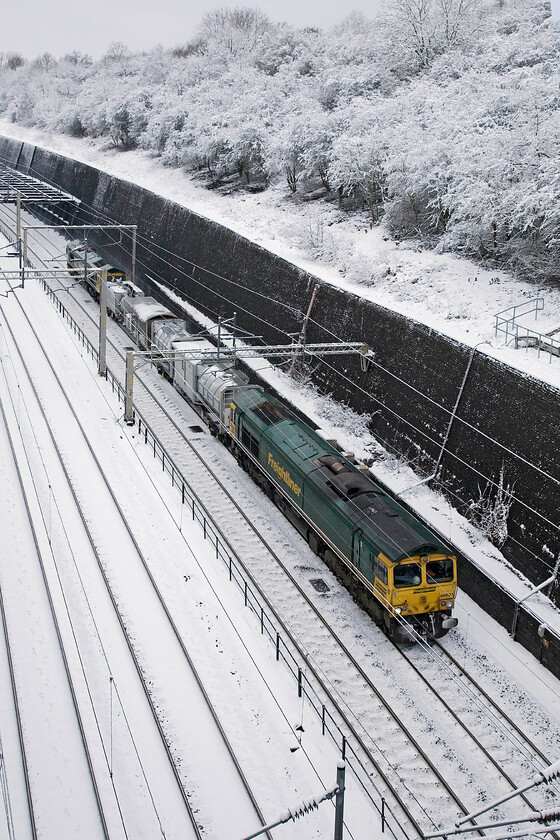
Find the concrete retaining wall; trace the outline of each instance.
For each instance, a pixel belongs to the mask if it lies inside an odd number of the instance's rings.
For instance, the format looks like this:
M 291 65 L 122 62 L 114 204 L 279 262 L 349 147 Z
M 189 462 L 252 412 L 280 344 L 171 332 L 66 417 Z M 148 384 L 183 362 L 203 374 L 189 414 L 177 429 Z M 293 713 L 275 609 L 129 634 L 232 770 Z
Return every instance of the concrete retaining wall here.
M 357 412 L 372 414 L 371 429 L 389 448 L 415 460 L 428 473 L 437 459 L 471 355 L 471 349 L 406 318 L 327 284 L 213 222 L 137 186 L 101 173 L 92 167 L 17 141 L 0 138 L 0 160 L 77 196 L 82 203 L 74 221 L 85 224 L 107 219 L 139 226 L 138 277 L 147 288 L 152 277 L 176 289 L 207 315 L 229 317 L 237 311 L 237 324 L 273 343 L 286 342 L 286 333 L 298 333 L 316 281 L 320 286 L 308 332 L 308 341 L 330 341 L 335 336 L 368 343 L 376 356 L 368 372 L 361 372 L 357 358 L 341 358 L 319 363 L 313 375 L 318 384 Z M 549 577 L 560 548 L 558 513 L 560 474 L 559 391 L 475 352 L 443 459 L 441 476 L 447 492 L 462 513 L 486 485 L 486 475 L 497 481 L 503 467 L 506 482 L 515 486 L 516 499 L 509 516 L 509 537 L 502 549 L 511 563 L 536 584 Z M 510 627 L 513 607 L 509 597 L 465 561 L 461 565 L 461 586 L 502 623 Z M 526 645 L 546 661 L 552 644 L 558 661 L 556 642 L 537 637 L 534 620 L 523 612 L 517 628 Z M 114 261 L 130 268 L 130 243 L 110 245 L 106 234 L 90 235 L 91 244 L 102 246 Z M 560 586 L 552 596 L 560 603 Z

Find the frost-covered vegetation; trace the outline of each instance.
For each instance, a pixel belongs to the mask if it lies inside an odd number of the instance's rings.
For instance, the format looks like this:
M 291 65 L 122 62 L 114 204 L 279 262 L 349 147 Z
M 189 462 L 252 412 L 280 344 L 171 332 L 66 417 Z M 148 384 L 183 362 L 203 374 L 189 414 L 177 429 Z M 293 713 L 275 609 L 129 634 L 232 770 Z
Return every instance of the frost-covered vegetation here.
M 174 49 L 132 55 L 123 44 L 114 42 L 99 62 L 73 51 L 59 60 L 47 53 L 29 63 L 14 54 L 2 56 L 0 71 L 0 113 L 7 119 L 81 137 L 105 137 L 116 147 L 149 149 L 167 165 L 184 167 L 217 188 L 259 190 L 279 181 L 286 183 L 286 200 L 337 201 L 344 212 L 365 212 L 372 225 L 382 219 L 398 238 L 417 238 L 441 250 L 449 250 L 509 269 L 538 282 L 560 278 L 560 120 L 557 59 L 549 3 L 539 0 L 391 0 L 383 16 L 371 21 L 354 13 L 328 32 L 273 23 L 257 9 L 214 10 L 202 19 L 196 39 Z

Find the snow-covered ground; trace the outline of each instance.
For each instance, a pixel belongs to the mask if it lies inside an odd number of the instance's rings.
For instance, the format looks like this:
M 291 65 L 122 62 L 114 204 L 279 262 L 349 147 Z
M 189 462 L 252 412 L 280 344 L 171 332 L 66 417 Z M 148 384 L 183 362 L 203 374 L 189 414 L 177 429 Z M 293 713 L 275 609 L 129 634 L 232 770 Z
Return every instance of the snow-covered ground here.
M 504 345 L 504 335 L 494 335 L 494 314 L 539 296 L 544 298 L 544 311 L 539 317 L 545 332 L 560 324 L 560 289 L 534 287 L 502 273 L 483 270 L 471 262 L 448 254 L 439 255 L 393 241 L 382 228 L 370 229 L 363 217 L 343 215 L 336 208 L 286 201 L 286 190 L 281 186 L 261 193 L 224 195 L 208 189 L 181 170 L 163 167 L 150 153 L 139 151 L 121 152 L 107 146 L 106 141 L 82 140 L 0 121 L 0 134 L 33 143 L 90 164 L 113 175 L 138 184 L 234 230 L 327 281 L 346 288 L 415 319 L 491 355 L 554 386 L 560 388 L 560 358 L 528 348 L 518 349 Z M 364 419 L 319 396 L 312 387 L 296 386 L 290 377 L 264 368 L 262 361 L 258 363 L 259 373 L 358 458 L 375 459 L 375 474 L 397 493 L 406 492 L 406 501 L 425 516 L 442 534 L 519 598 L 526 597 L 533 587 L 473 526 L 427 486 L 416 487 L 419 478 L 407 465 L 383 452 L 366 427 Z M 529 601 L 541 621 L 560 631 L 560 612 L 539 592 Z M 535 328 L 534 314 L 523 319 L 526 326 Z M 316 259 L 318 240 L 322 240 L 323 259 Z M 205 323 L 200 313 L 186 306 L 186 310 Z M 168 292 L 180 306 L 183 302 Z
M 36 132 L 33 141 L 78 158 L 85 158 L 77 149 L 84 149 L 98 159 L 88 162 L 179 200 L 201 213 L 211 216 L 288 258 L 323 276 L 323 267 L 310 259 L 302 245 L 315 211 L 307 205 L 295 207 L 290 222 L 280 203 L 276 203 L 273 193 L 256 196 L 219 197 L 195 184 L 178 172 L 161 169 L 153 159 L 142 153 L 108 154 L 67 138 L 60 139 L 60 146 L 55 146 L 55 138 L 41 140 Z M 418 287 L 420 283 L 403 282 L 405 278 L 411 279 L 418 258 L 425 260 L 425 272 L 432 275 L 434 301 L 422 308 L 411 298 L 400 303 L 418 318 L 423 311 L 422 320 L 434 317 L 432 325 L 441 324 L 441 330 L 465 339 L 473 329 L 476 333 L 471 339 L 471 344 L 479 341 L 485 313 L 490 313 L 490 323 L 484 328 L 492 340 L 492 313 L 518 301 L 505 295 L 506 287 L 520 289 L 519 297 L 523 299 L 519 285 L 510 280 L 498 283 L 487 280 L 486 287 L 489 293 L 498 288 L 503 296 L 495 299 L 496 305 L 486 298 L 486 309 L 480 305 L 482 294 L 473 294 L 476 273 L 473 266 L 462 261 L 435 255 L 420 255 L 384 240 L 381 232 L 363 229 L 354 221 L 348 221 L 346 234 L 351 241 L 350 254 L 360 253 L 359 241 L 373 244 L 367 260 L 374 260 L 375 253 L 395 262 L 395 266 L 402 259 L 402 276 L 400 285 L 390 276 L 366 288 L 368 295 L 388 295 L 385 300 L 375 297 L 378 301 L 399 309 L 396 293 L 401 286 Z M 457 606 L 460 624 L 455 632 L 469 657 L 480 659 L 482 668 L 502 669 L 504 684 L 519 686 L 520 693 L 535 698 L 537 706 L 542 706 L 553 720 L 558 720 L 560 684 L 519 646 L 513 643 L 506 632 L 487 619 L 483 611 L 461 593 Z M 507 566 L 496 551 L 427 488 L 420 488 L 411 492 L 407 498 L 437 523 L 444 534 L 460 544 L 462 538 L 468 553 L 475 554 L 486 567 L 491 563 L 496 575 L 521 596 L 529 591 L 528 584 Z M 330 419 L 320 412 L 311 390 L 301 391 L 289 380 L 275 374 L 278 385 L 324 427 L 331 426 L 357 454 L 372 452 L 376 444 L 359 425 L 359 418 L 355 418 L 355 428 L 332 407 Z M 317 793 L 322 785 L 313 781 L 313 771 L 301 749 L 289 754 L 286 748 L 283 770 L 281 763 L 278 770 L 285 782 L 277 799 L 271 798 L 271 818 L 286 807 L 297 803 L 297 799 Z M 472 298 L 470 322 L 448 318 L 441 300 L 446 288 L 446 264 L 457 269 L 452 282 L 459 286 L 462 275 L 465 299 Z M 224 619 L 217 619 L 217 609 L 207 600 L 200 606 L 196 600 L 192 604 L 194 616 L 202 608 L 200 621 L 207 637 L 221 640 L 216 653 L 218 660 L 224 659 L 226 644 L 224 640 Z M 376 471 L 390 484 L 399 489 L 411 487 L 417 480 L 413 473 L 388 457 L 376 462 Z M 542 379 L 560 371 L 560 361 L 555 359 L 548 365 L 546 359 L 539 362 L 528 354 L 501 348 L 498 340 L 491 351 L 506 362 L 506 353 L 543 371 Z M 268 679 L 287 709 L 285 720 L 296 721 L 297 717 L 291 701 L 287 699 L 285 679 L 279 674 L 275 675 L 269 653 L 261 653 L 267 668 Z M 317 837 L 312 816 L 292 829 L 278 829 L 278 836 Z M 107 456 L 114 456 L 115 447 L 123 455 L 130 444 L 118 433 L 118 425 L 114 424 L 117 435 L 100 440 L 99 446 L 107 446 Z M 560 629 L 560 616 L 540 594 L 535 600 L 540 615 L 553 626 Z M 328 776 L 332 755 L 321 754 L 320 737 L 317 733 L 317 744 L 313 735 L 309 736 L 312 751 L 323 762 L 324 780 L 327 785 L 335 780 Z M 233 589 L 229 593 L 225 582 L 220 587 L 220 596 L 228 611 L 237 612 L 242 608 Z M 256 712 L 259 720 L 271 720 L 279 713 L 276 701 L 271 695 Z M 82 378 L 85 401 L 90 403 L 100 386 L 98 377 L 89 375 Z M 233 662 L 239 681 L 250 686 L 250 668 L 238 660 Z M 285 721 L 280 724 L 287 749 L 297 737 Z M 358 825 L 354 837 L 371 836 L 375 829 L 370 823 L 363 832 Z M 327 818 L 321 816 L 321 825 L 325 828 L 325 818 L 330 832 L 331 822 L 330 806 L 322 806 L 327 812 Z M 189 544 L 204 547 L 194 533 L 189 536 Z M 291 785 L 296 801 L 285 801 L 285 795 Z M 275 238 L 281 231 L 291 231 L 292 238 Z M 328 279 L 335 274 L 333 267 L 328 265 L 324 270 Z M 464 337 L 452 331 L 458 323 L 465 332 Z M 113 166 L 130 166 L 128 172 L 112 170 Z M 210 567 L 210 560 L 201 555 L 202 564 Z M 164 498 L 166 492 L 158 479 L 160 493 Z M 222 207 L 228 208 L 231 214 L 229 222 Z M 67 338 L 66 330 L 61 324 L 60 333 Z M 250 642 L 258 650 L 258 638 Z M 168 508 L 174 503 L 170 498 L 165 501 Z M 0 125 L 0 132 L 8 133 L 6 128 Z M 480 320 L 474 317 L 475 309 L 479 312 Z M 457 302 L 457 293 L 449 296 Z M 59 330 L 52 330 L 52 335 L 57 336 Z M 17 134 L 24 139 L 18 126 Z M 209 203 L 204 211 L 204 199 Z M 242 201 L 243 213 L 238 212 Z M 90 386 L 93 394 L 86 393 Z
M 516 279 L 504 272 L 485 269 L 466 259 L 422 249 L 414 243 L 400 243 L 391 238 L 383 227 L 370 228 L 366 214 L 351 215 L 339 211 L 335 204 L 306 202 L 293 198 L 283 183 L 256 194 L 237 192 L 228 195 L 213 191 L 180 169 L 164 167 L 151 153 L 140 151 L 122 152 L 110 147 L 105 140 L 82 140 L 0 121 L 0 134 L 29 142 L 92 165 L 115 176 L 131 181 L 232 229 L 263 247 L 329 282 L 419 321 L 470 346 L 485 342 L 478 350 L 560 388 L 560 358 L 544 353 L 538 359 L 537 350 L 504 346 L 504 334 L 495 335 L 495 314 L 538 297 L 544 298 L 544 309 L 535 323 L 534 314 L 522 320 L 525 326 L 545 333 L 560 325 L 560 289 L 533 285 Z
M 328 741 L 320 736 L 320 721 L 305 723 L 311 743 L 302 750 L 295 727 L 303 714 L 295 686 L 243 606 L 243 600 L 197 524 L 184 514 L 176 492 L 133 430 L 121 427 L 121 409 L 109 384 L 97 376 L 95 368 L 39 287 L 31 281 L 24 290 L 1 300 L 6 313 L 0 336 L 1 354 L 0 400 L 12 418 L 12 435 L 26 438 L 31 447 L 22 456 L 33 476 L 32 492 L 42 498 L 45 527 L 61 569 L 61 586 L 79 629 L 77 642 L 92 683 L 91 701 L 101 722 L 99 732 L 90 720 L 87 738 L 114 749 L 114 775 L 129 836 L 150 838 L 158 833 L 157 823 L 139 812 L 152 802 L 142 788 L 140 768 L 125 766 L 116 722 L 119 712 L 109 719 L 109 673 L 125 702 L 124 710 L 135 739 L 167 837 L 186 836 L 169 806 L 165 777 L 157 766 L 155 745 L 145 745 L 146 722 L 136 712 L 142 698 L 133 677 L 117 676 L 118 629 L 109 630 L 112 609 L 108 600 L 104 606 L 79 533 L 79 527 L 51 458 L 48 430 L 35 422 L 31 432 L 28 390 L 14 364 L 15 355 L 6 322 L 17 315 L 15 295 L 19 296 L 53 358 L 60 375 L 84 424 L 138 539 L 213 702 L 219 710 L 227 735 L 243 756 L 243 766 L 271 823 L 289 808 L 334 786 L 338 756 Z M 190 693 L 178 690 L 184 671 L 170 668 L 170 637 L 160 634 L 151 607 L 135 624 L 133 604 L 140 604 L 141 575 L 127 573 L 123 541 L 103 516 L 90 508 L 85 517 L 101 528 L 96 537 L 154 699 L 193 802 L 208 837 L 242 836 L 256 829 L 254 815 L 249 817 L 219 789 L 228 781 L 224 765 L 209 739 L 203 715 L 208 715 L 195 684 Z M 19 662 L 28 661 L 37 674 L 34 684 L 18 685 L 25 695 L 24 730 L 30 748 L 33 795 L 44 825 L 71 824 L 58 813 L 67 797 L 74 795 L 75 810 L 84 816 L 85 794 L 77 778 L 72 793 L 69 775 L 78 750 L 70 739 L 69 724 L 64 732 L 48 721 L 39 744 L 31 720 L 41 727 L 42 714 L 53 713 L 64 694 L 63 680 L 57 680 L 45 649 L 49 640 L 36 606 L 37 596 L 21 592 L 36 563 L 25 526 L 26 514 L 15 483 L 2 483 L 2 499 L 12 501 L 0 508 L 0 530 L 5 535 L 0 552 L 0 584 L 13 635 L 18 639 L 16 676 Z M 1 649 L 0 735 L 17 837 L 25 837 L 23 792 L 17 783 L 18 750 L 2 640 Z M 66 465 L 77 491 L 94 504 L 99 494 L 93 487 L 94 473 L 71 442 L 63 405 L 52 405 L 44 388 L 45 376 L 37 378 L 56 437 L 62 443 Z M 326 803 L 305 830 L 307 838 L 324 836 L 332 827 L 332 805 Z M 102 836 L 92 819 L 78 834 L 84 838 Z M 354 817 L 355 832 L 373 816 L 360 817 L 359 792 Z M 63 532 L 72 550 L 69 557 L 53 533 Z M 297 838 L 300 824 L 285 827 L 283 836 Z M 102 791 L 110 787 L 108 776 L 100 773 Z M 64 773 L 48 757 L 58 755 Z M 2 447 L 2 462 L 9 461 L 9 449 Z M 5 838 L 5 821 L 0 818 L 0 838 Z M 184 746 L 188 731 L 196 745 Z M 12 479 L 11 472 L 3 468 L 2 478 Z M 169 683 L 159 680 L 167 669 Z M 55 774 L 55 791 L 48 777 Z M 72 648 L 70 633 L 65 641 Z

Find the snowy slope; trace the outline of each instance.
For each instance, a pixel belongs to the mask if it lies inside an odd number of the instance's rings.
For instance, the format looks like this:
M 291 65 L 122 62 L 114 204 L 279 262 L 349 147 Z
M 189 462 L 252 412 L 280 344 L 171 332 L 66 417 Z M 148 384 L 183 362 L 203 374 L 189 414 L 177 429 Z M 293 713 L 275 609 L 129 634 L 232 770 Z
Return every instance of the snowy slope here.
M 225 195 L 211 191 L 181 170 L 162 166 L 158 159 L 143 151 L 117 151 L 104 142 L 78 139 L 0 121 L 0 134 L 33 143 L 92 165 L 117 177 L 133 182 L 224 225 L 324 280 L 421 322 L 470 346 L 485 342 L 478 350 L 560 388 L 560 359 L 543 353 L 539 360 L 536 351 L 504 346 L 504 335 L 494 333 L 495 314 L 538 297 L 544 297 L 544 311 L 535 324 L 534 314 L 526 320 L 526 326 L 547 332 L 560 325 L 560 290 L 519 281 L 504 272 L 484 269 L 471 261 L 448 254 L 438 254 L 422 249 L 414 243 L 400 243 L 392 239 L 382 226 L 371 229 L 365 215 L 340 213 L 334 205 L 289 201 L 285 186 L 274 186 L 262 193 Z

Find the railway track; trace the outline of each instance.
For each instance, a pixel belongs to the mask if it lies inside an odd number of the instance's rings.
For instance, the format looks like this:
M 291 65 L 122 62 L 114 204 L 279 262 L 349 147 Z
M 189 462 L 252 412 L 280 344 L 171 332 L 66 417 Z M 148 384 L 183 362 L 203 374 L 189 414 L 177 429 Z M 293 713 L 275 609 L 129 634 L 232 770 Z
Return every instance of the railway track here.
M 206 722 L 198 704 L 198 718 L 181 745 L 180 756 L 203 751 L 199 733 L 203 733 L 204 749 L 208 749 L 219 763 L 221 773 L 206 780 L 211 786 L 211 799 L 217 795 L 226 808 L 228 802 L 245 817 L 248 807 L 256 814 L 258 826 L 264 824 L 257 802 L 186 646 L 160 592 L 145 555 L 124 514 L 91 442 L 73 407 L 67 391 L 51 362 L 38 364 L 39 353 L 33 345 L 36 341 L 43 352 L 44 347 L 25 313 L 20 308 L 15 333 L 9 323 L 15 319 L 13 310 L 8 316 L 2 305 L 4 333 L 12 348 L 12 366 L 19 369 L 19 383 L 25 372 L 44 419 L 53 431 L 51 436 L 95 558 L 104 582 L 146 700 L 188 818 L 182 821 L 182 836 L 203 837 L 199 823 L 202 818 L 209 824 L 217 822 L 194 793 L 188 796 L 186 791 L 203 787 L 202 772 L 195 767 L 191 769 L 191 777 L 185 778 L 186 768 L 179 768 L 160 717 L 168 715 L 178 724 L 187 702 L 193 702 L 193 684 L 203 697 L 208 713 Z M 158 622 L 168 624 L 171 631 L 166 634 L 167 682 L 173 684 L 180 710 L 174 710 L 158 695 L 169 696 L 170 687 L 145 652 L 150 649 L 141 628 L 147 609 L 150 616 L 150 634 L 158 630 Z M 136 614 L 128 596 L 125 619 L 119 606 L 118 592 L 125 584 L 127 576 L 134 580 L 139 602 Z M 111 534 L 110 544 L 119 545 L 118 564 L 111 564 L 106 532 Z M 86 494 L 83 480 L 75 471 L 75 458 L 80 460 L 82 469 L 89 466 Z M 29 369 L 23 357 L 31 352 L 33 358 L 33 371 Z M 115 672 L 110 668 L 112 687 L 116 681 Z M 155 806 L 157 824 L 161 818 Z M 131 776 L 139 772 L 137 768 L 130 771 Z M 166 836 L 174 836 L 167 827 Z M 76 703 L 76 716 L 81 713 Z M 62 403 L 65 413 L 61 420 Z M 147 672 L 152 677 L 148 685 Z M 97 778 L 92 768 L 92 780 Z M 231 815 L 226 822 L 231 826 Z
M 459 727 L 475 739 L 488 762 L 498 770 L 515 790 L 524 781 L 531 779 L 542 770 L 555 762 L 560 754 L 560 731 L 550 728 L 550 722 L 542 719 L 541 745 L 537 744 L 535 738 L 529 737 L 518 722 L 500 705 L 483 685 L 480 680 L 466 670 L 448 648 L 447 640 L 433 642 L 431 657 L 427 658 L 422 651 L 414 647 L 399 650 L 419 679 L 433 694 Z M 522 793 L 519 799 L 533 810 L 550 808 L 550 801 L 560 795 L 560 785 L 553 781 L 549 787 L 529 794 Z
M 16 796 L 14 814 L 18 832 L 34 838 L 51 833 L 76 834 L 87 821 L 89 837 L 109 838 L 108 820 L 95 769 L 95 753 L 86 735 L 88 717 L 79 704 L 84 691 L 76 671 L 72 649 L 68 646 L 64 618 L 57 610 L 57 591 L 52 579 L 52 553 L 28 464 L 25 450 L 19 437 L 19 393 L 12 401 L 2 364 L 0 391 L 0 420 L 2 424 L 2 469 L 5 479 L 11 478 L 8 497 L 2 499 L 2 509 L 12 528 L 3 530 L 2 541 L 3 564 L 0 579 L 0 610 L 14 713 L 16 720 L 22 774 L 12 773 L 12 779 L 20 774 L 24 779 L 26 814 Z M 57 814 L 49 801 L 56 791 L 67 803 Z M 65 756 L 58 756 L 60 742 L 65 742 Z M 52 780 L 45 791 L 44 778 Z
M 419 834 L 428 833 L 431 828 L 448 825 L 473 808 L 473 789 L 480 795 L 472 778 L 479 776 L 494 798 L 497 790 L 508 790 L 518 782 L 502 770 L 499 759 L 493 762 L 492 776 L 486 767 L 495 744 L 487 748 L 466 723 L 461 724 L 470 741 L 455 749 L 442 742 L 442 717 L 452 717 L 446 726 L 452 729 L 460 724 L 449 710 L 449 700 L 438 698 L 438 709 L 433 708 L 433 688 L 430 702 L 420 703 L 422 676 L 420 668 L 412 679 L 409 666 L 396 666 L 400 655 L 382 634 L 371 628 L 373 646 L 360 661 L 332 628 L 341 622 L 335 608 L 317 607 L 316 600 L 296 579 L 296 570 L 301 567 L 300 546 L 290 547 L 289 537 L 280 537 L 287 546 L 282 558 L 259 533 L 265 520 L 274 518 L 276 534 L 285 533 L 265 499 L 255 504 L 253 491 L 246 489 L 228 455 L 203 433 L 194 433 L 191 410 L 180 409 L 178 422 L 176 395 L 151 374 L 142 377 L 151 394 L 136 388 L 135 402 L 144 419 L 158 429 L 158 436 L 183 476 L 197 474 L 196 494 L 214 519 L 254 585 L 260 587 L 262 600 L 277 614 L 277 619 L 306 668 L 306 680 L 316 693 L 328 703 L 344 731 L 364 757 L 364 766 L 380 777 L 382 794 L 393 800 L 406 825 Z M 116 338 L 108 365 L 122 368 L 122 348 L 128 340 Z M 306 565 L 316 573 L 324 575 L 324 570 L 304 549 Z M 548 759 L 536 751 L 532 761 L 546 763 Z M 518 760 L 517 777 L 529 767 Z M 386 679 L 383 690 L 376 688 L 381 674 Z M 244 510 L 252 507 L 251 521 Z M 229 490 L 236 486 L 237 499 Z M 486 712 L 493 729 L 492 713 Z M 438 767 L 429 756 L 436 754 Z M 87 302 L 81 309 L 92 309 Z M 341 670 L 341 655 L 346 659 Z
M 26 804 L 25 822 L 29 821 L 29 832 L 31 837 L 36 838 L 37 832 L 35 814 L 35 807 L 32 792 L 25 740 L 24 738 L 17 683 L 15 677 L 10 637 L 1 585 L 0 583 L 0 615 L 4 639 L 9 677 L 5 684 L 9 682 L 17 728 L 17 737 L 21 762 L 21 772 L 25 793 L 24 800 Z M 12 806 L 10 801 L 10 805 L 7 815 L 8 831 L 14 833 Z M 12 440 L 8 437 L 7 441 L 13 458 L 14 465 L 17 464 Z M 6 426 L 6 417 L 2 408 L 2 419 Z M 6 783 L 6 791 L 9 796 L 9 788 Z M 4 753 L 2 748 L 2 760 L 4 760 Z M 16 819 L 22 817 L 17 813 Z

